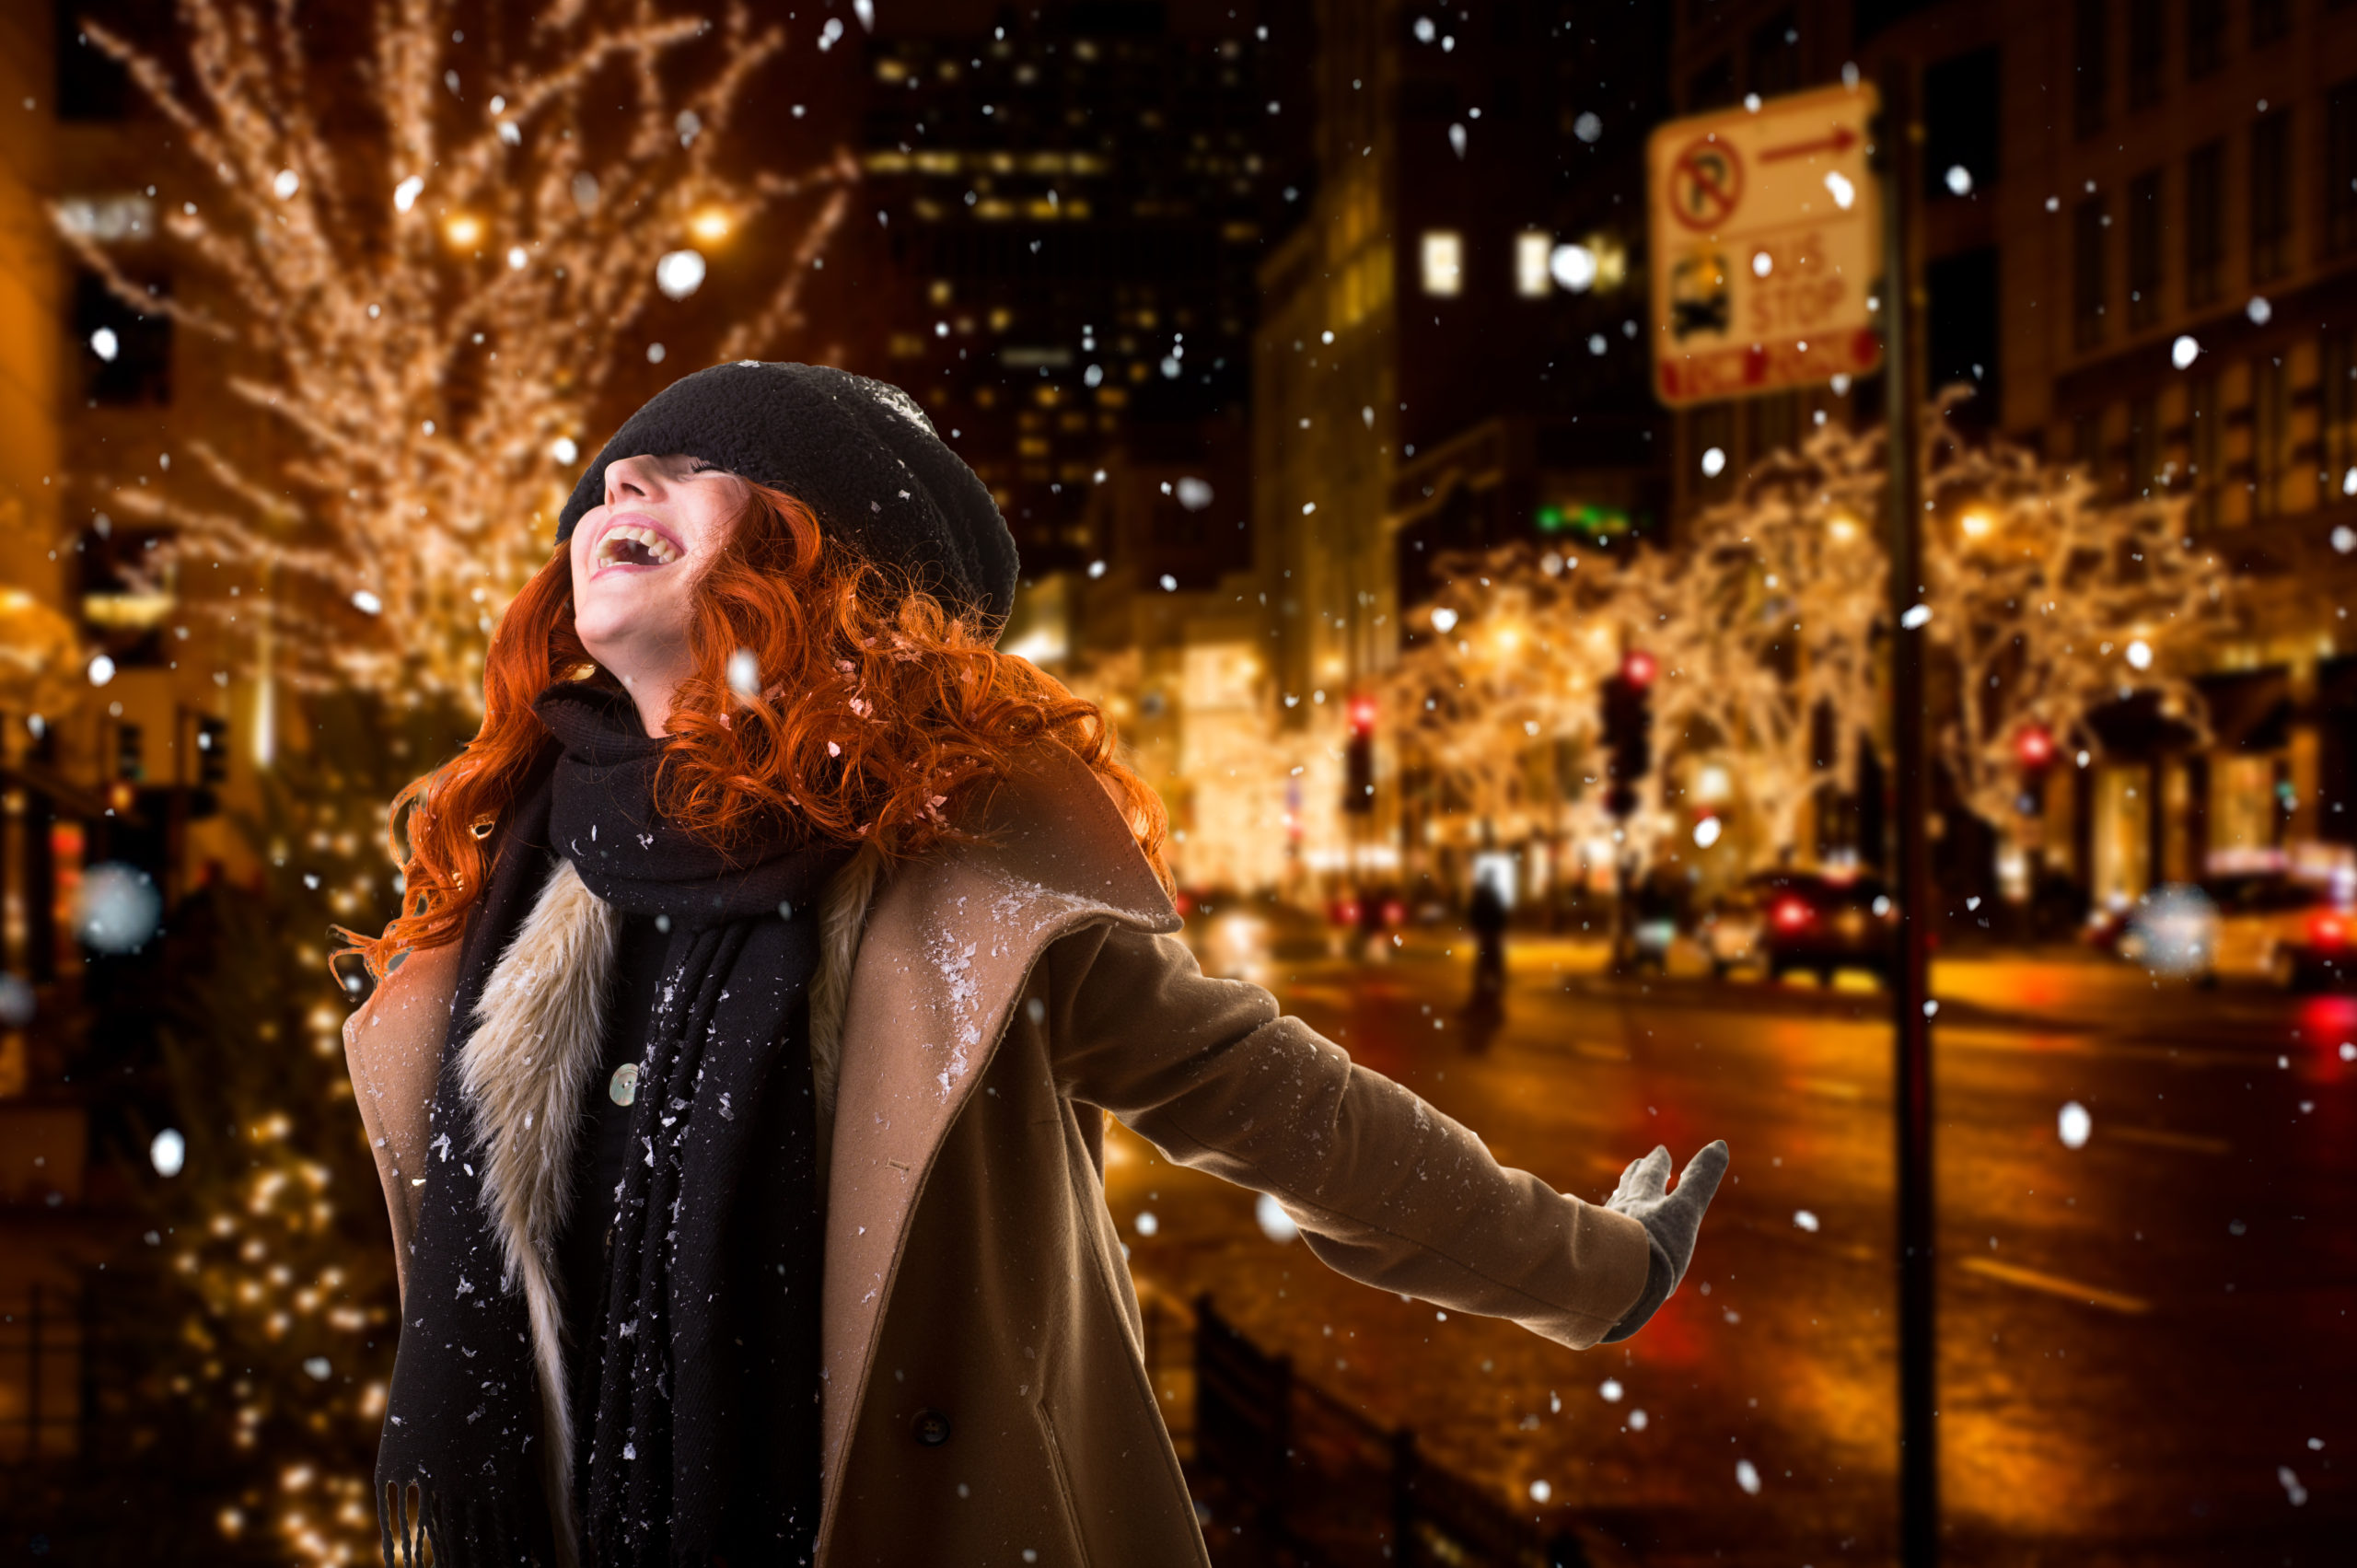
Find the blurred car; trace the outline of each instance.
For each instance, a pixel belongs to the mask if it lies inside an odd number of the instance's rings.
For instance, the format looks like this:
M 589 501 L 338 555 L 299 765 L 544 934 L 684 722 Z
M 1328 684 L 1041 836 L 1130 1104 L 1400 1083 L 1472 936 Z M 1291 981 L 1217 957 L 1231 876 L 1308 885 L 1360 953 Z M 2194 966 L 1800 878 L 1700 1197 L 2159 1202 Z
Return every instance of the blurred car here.
M 1794 970 L 1812 970 L 1828 985 L 1840 969 L 1863 969 L 1887 979 L 1894 952 L 1897 912 L 1885 886 L 1875 877 L 1808 871 L 1775 871 L 1756 875 L 1721 900 L 1703 922 L 1698 935 L 1715 974 L 1723 975 L 1738 967 L 1759 966 L 1775 980 Z
M 2262 980 L 2284 989 L 2305 989 L 2338 981 L 2357 969 L 2357 885 L 2348 877 L 2316 878 L 2271 873 L 2216 880 L 2204 889 L 2168 887 L 2146 895 L 2131 910 L 2116 942 L 2119 957 L 2153 969 L 2213 982 L 2223 977 Z
M 1404 926 L 1408 917 L 1407 904 L 1399 895 L 1387 887 L 1343 892 L 1329 900 L 1327 906 L 1327 921 L 1334 926 L 1360 928 L 1369 934 Z
M 2122 958 L 2131 958 L 2126 943 L 2140 912 L 2137 906 L 2123 903 L 2116 906 L 2096 905 L 2088 912 L 2078 938 L 2098 952 Z

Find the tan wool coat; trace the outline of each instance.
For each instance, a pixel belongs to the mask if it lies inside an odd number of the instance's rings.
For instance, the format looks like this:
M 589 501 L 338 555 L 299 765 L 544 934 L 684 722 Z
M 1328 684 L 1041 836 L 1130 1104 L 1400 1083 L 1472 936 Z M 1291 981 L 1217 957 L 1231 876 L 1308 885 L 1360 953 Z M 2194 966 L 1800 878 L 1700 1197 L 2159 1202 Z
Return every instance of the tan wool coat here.
M 979 813 L 980 839 L 879 879 L 865 857 L 838 876 L 822 912 L 822 968 L 812 992 L 812 1053 L 823 1116 L 830 1103 L 821 1346 L 824 1564 L 1204 1568 L 1201 1531 L 1144 1369 L 1141 1315 L 1103 1193 L 1102 1115 L 1117 1117 L 1175 1161 L 1274 1195 L 1320 1260 L 1351 1277 L 1460 1312 L 1508 1318 L 1565 1346 L 1587 1348 L 1636 1302 L 1647 1277 L 1648 1246 L 1641 1225 L 1499 1165 L 1473 1133 L 1280 1011 L 1266 991 L 1200 973 L 1169 901 L 1097 777 L 1069 750 L 1048 746 Z M 346 1026 L 347 1054 L 405 1274 L 425 1179 L 430 1101 L 447 1036 L 459 1038 L 493 1170 L 484 1198 L 510 1251 L 544 1261 L 557 1220 L 531 1196 L 563 1190 L 568 1152 L 581 1075 L 545 1068 L 597 1055 L 588 1028 L 610 921 L 563 868 L 485 993 L 548 998 L 537 1017 L 507 1010 L 451 1030 L 457 947 L 412 954 Z M 545 1266 L 523 1268 L 550 1431 L 566 1431 L 561 1307 Z

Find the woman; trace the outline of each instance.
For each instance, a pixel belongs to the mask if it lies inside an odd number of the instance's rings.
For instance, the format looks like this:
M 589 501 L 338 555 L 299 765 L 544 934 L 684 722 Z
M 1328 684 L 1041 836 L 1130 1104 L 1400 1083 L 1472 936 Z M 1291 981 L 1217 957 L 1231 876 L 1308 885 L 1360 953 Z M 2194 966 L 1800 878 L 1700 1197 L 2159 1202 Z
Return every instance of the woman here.
M 1494 1163 L 1475 1136 L 1288 1017 L 1257 987 L 1203 978 L 1175 933 L 1160 807 L 1114 754 L 1103 715 L 993 644 L 1016 588 L 1016 548 L 987 493 L 900 391 L 827 368 L 744 362 L 691 375 L 642 408 L 601 451 L 563 512 L 559 552 L 511 606 L 491 645 L 479 737 L 395 805 L 408 843 L 403 914 L 362 950 L 383 983 L 346 1028 L 354 1081 L 393 1214 L 403 1319 L 377 1476 L 388 1560 L 475 1563 L 1203 1564 L 1198 1524 L 1140 1360 L 1139 1313 L 1102 1194 L 1102 1114 L 1111 1112 L 1177 1160 L 1275 1194 L 1319 1257 L 1352 1276 L 1462 1311 L 1507 1317 L 1573 1348 L 1633 1332 L 1678 1283 L 1726 1152 L 1705 1148 L 1673 1194 L 1665 1148 L 1631 1166 L 1609 1205 L 1596 1208 Z

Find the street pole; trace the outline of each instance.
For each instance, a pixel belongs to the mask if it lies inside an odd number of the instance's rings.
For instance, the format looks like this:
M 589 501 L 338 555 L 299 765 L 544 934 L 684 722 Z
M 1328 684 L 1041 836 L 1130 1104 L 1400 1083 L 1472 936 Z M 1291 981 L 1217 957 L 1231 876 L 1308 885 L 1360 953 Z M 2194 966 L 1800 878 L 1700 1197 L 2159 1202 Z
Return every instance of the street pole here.
M 1927 838 L 1929 801 L 1924 703 L 1924 615 L 1910 615 L 1922 601 L 1922 479 L 1919 442 L 1922 382 L 1922 289 L 1916 229 L 1922 174 L 1922 138 L 1911 66 L 1892 59 L 1880 71 L 1881 124 L 1874 142 L 1884 196 L 1885 414 L 1890 517 L 1889 564 L 1896 834 L 1894 869 L 1899 922 L 1898 949 L 1893 970 L 1895 1128 L 1898 1233 L 1899 1493 L 1900 1560 L 1906 1568 L 1932 1568 L 1938 1559 L 1938 1472 L 1931 1028 L 1927 938 L 1933 900 Z

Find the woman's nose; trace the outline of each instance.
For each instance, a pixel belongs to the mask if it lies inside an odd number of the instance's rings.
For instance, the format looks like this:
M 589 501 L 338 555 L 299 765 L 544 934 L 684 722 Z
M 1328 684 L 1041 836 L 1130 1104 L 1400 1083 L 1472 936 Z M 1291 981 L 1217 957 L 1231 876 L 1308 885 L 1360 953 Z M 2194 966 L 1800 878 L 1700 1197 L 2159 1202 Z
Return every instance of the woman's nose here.
M 639 459 L 633 458 L 618 460 L 609 465 L 606 473 L 606 503 L 610 505 L 621 498 L 652 499 L 660 492 L 660 476 L 653 466 Z

